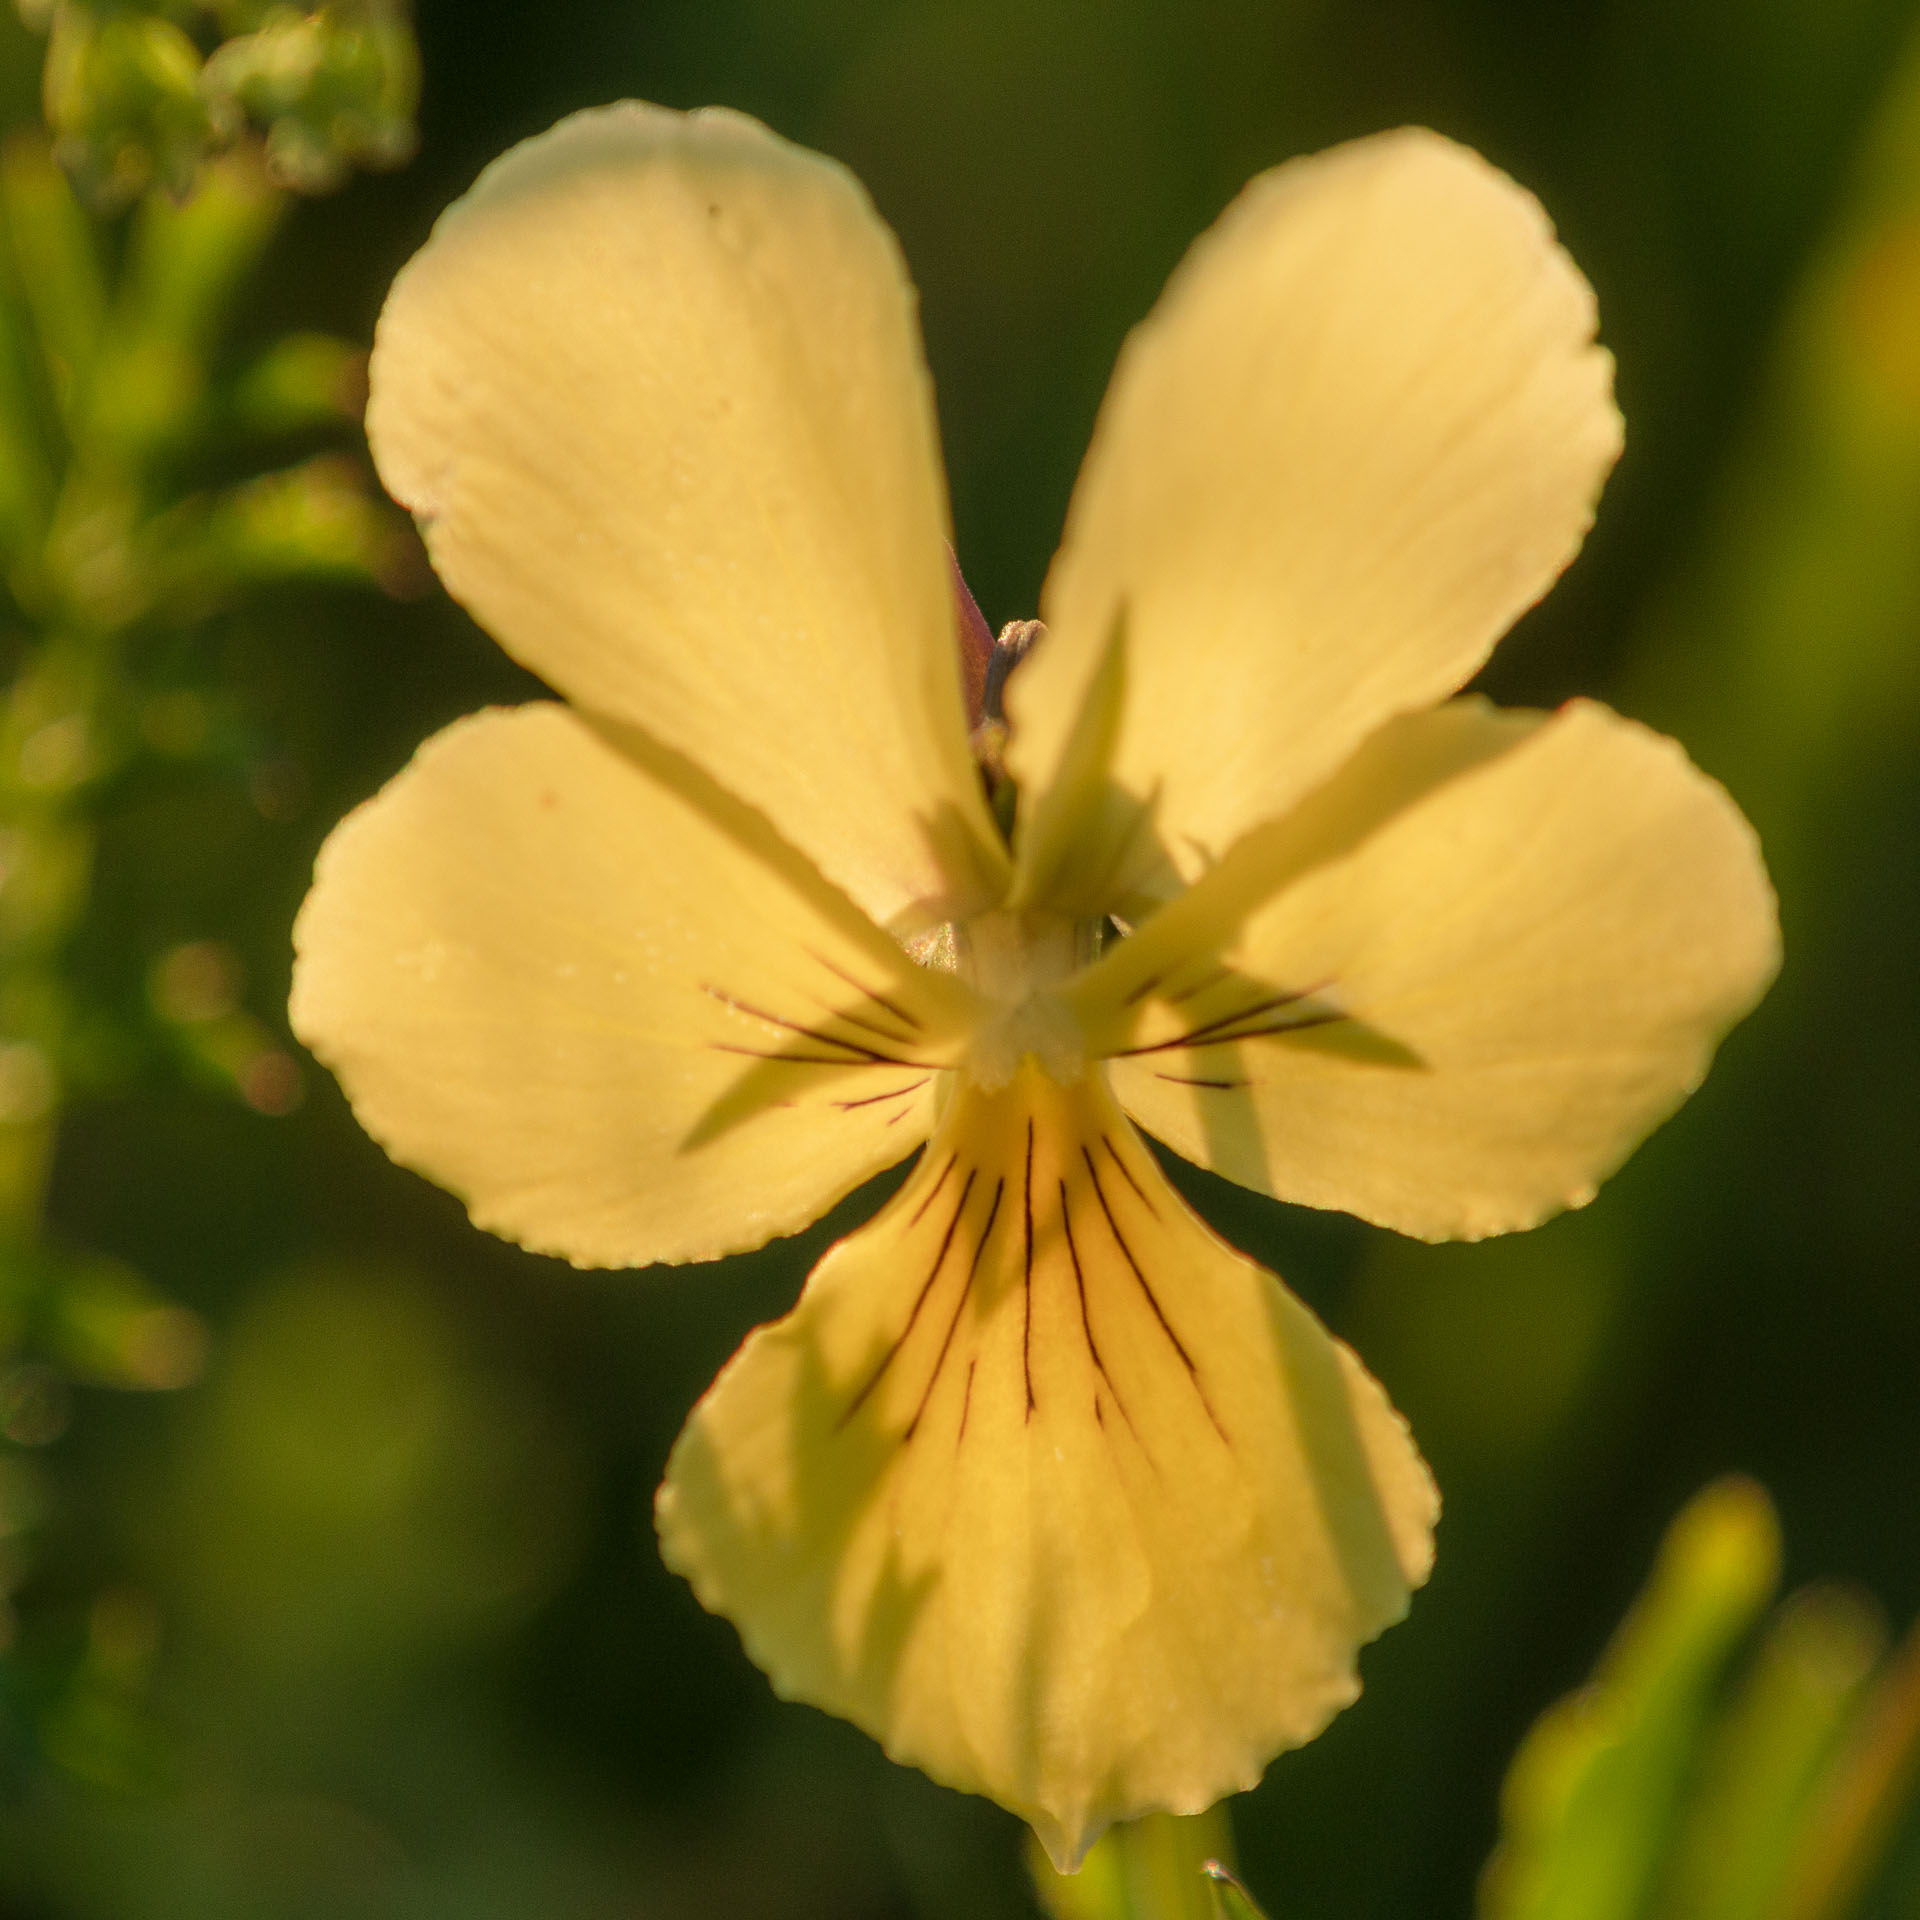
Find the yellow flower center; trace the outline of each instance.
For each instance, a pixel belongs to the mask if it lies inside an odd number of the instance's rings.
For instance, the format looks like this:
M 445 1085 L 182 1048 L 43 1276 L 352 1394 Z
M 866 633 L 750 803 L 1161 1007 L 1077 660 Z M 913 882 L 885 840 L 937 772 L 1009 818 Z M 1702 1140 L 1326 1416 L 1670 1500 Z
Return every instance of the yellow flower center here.
M 1099 923 L 1049 912 L 998 908 L 956 923 L 947 923 L 911 946 L 920 963 L 957 974 L 977 991 L 985 1007 L 961 1069 L 970 1083 L 989 1093 L 1009 1085 L 1023 1058 L 1031 1056 L 1051 1080 L 1066 1087 L 1077 1083 L 1087 1069 L 1085 1037 L 1058 990 L 1097 954 Z

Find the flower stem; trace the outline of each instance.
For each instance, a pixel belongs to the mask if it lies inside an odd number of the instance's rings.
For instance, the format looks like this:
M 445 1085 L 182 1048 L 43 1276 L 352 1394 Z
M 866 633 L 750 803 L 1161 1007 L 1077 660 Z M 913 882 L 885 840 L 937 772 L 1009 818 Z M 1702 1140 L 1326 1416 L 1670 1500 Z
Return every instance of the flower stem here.
M 1030 1848 L 1030 1865 L 1042 1908 L 1055 1920 L 1221 1920 L 1216 1890 L 1235 1884 L 1217 1880 L 1206 1871 L 1209 1864 L 1232 1859 L 1231 1830 L 1224 1803 L 1192 1817 L 1158 1814 L 1112 1827 L 1089 1852 L 1078 1874 L 1058 1875 L 1036 1844 Z M 1250 1905 L 1224 1909 L 1236 1919 L 1260 1920 Z

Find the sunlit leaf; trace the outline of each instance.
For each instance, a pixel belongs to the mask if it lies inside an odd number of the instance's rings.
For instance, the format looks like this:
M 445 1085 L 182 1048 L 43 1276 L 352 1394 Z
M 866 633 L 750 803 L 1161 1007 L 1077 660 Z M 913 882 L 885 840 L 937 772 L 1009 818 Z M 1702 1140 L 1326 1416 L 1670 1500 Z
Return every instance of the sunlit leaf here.
M 1708 1488 L 1674 1522 L 1650 1580 L 1588 1685 L 1544 1714 L 1518 1752 L 1503 1792 L 1503 1838 L 1482 1879 L 1481 1920 L 1846 1920 L 1873 1881 L 1920 1783 L 1920 1630 L 1874 1681 L 1885 1634 L 1872 1604 L 1844 1588 L 1814 1587 L 1795 1594 L 1778 1610 L 1737 1682 L 1723 1686 L 1732 1655 L 1772 1590 L 1780 1547 L 1771 1507 L 1758 1487 L 1733 1479 Z
M 1916 1624 L 1870 1691 L 1796 1841 L 1796 1856 L 1778 1912 L 1779 1920 L 1844 1920 L 1871 1884 L 1903 1819 L 1909 1815 L 1920 1792 L 1920 1624 Z
M 1813 1588 L 1795 1595 L 1782 1605 L 1712 1737 L 1689 1805 L 1660 1913 L 1669 1920 L 1766 1920 L 1776 1912 L 1809 1806 L 1838 1736 L 1884 1644 L 1884 1630 L 1872 1605 L 1847 1589 Z
M 0 200 L 55 401 L 70 421 L 87 390 L 105 324 L 108 291 L 96 239 L 86 215 L 40 137 L 22 133 L 10 139 L 0 157 Z
M 278 341 L 246 369 L 234 386 L 231 405 L 236 418 L 252 431 L 282 433 L 358 419 L 366 401 L 366 351 L 352 342 L 323 334 L 298 333 Z
M 351 462 L 337 456 L 323 456 L 291 468 L 260 476 L 223 493 L 212 502 L 205 520 L 206 558 L 216 580 L 228 583 L 295 578 L 385 582 L 403 561 L 411 541 L 397 515 L 375 495 L 365 474 Z
M 0 244 L 0 564 L 17 569 L 43 528 L 52 493 L 52 475 L 32 372 L 34 361 L 34 319 L 11 250 Z
M 1607 1650 L 1590 1685 L 1550 1708 L 1524 1741 L 1509 1771 L 1502 1796 L 1502 1838 L 1481 1883 L 1481 1920 L 1629 1920 L 1641 1913 L 1674 1837 L 1685 1787 L 1697 1760 L 1713 1696 L 1734 1650 L 1772 1594 L 1780 1556 L 1777 1524 L 1765 1493 L 1750 1481 L 1726 1480 L 1699 1494 L 1670 1527 L 1651 1580 Z
M 127 263 L 107 326 L 85 429 L 93 451 L 126 461 L 146 460 L 204 425 L 208 364 L 239 288 L 255 267 L 284 210 L 284 197 L 273 188 L 256 158 L 241 152 L 226 157 L 201 170 L 193 195 L 181 202 L 160 191 L 147 196 L 134 216 Z

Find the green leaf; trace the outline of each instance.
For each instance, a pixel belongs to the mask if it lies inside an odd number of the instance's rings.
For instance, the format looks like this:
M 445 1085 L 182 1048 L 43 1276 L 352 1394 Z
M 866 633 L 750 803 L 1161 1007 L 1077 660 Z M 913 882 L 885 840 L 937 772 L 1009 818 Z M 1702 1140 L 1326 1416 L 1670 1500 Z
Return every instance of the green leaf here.
M 342 456 L 321 456 L 296 466 L 259 476 L 213 498 L 205 522 L 206 557 L 220 579 L 231 582 L 303 578 L 380 583 L 393 577 L 405 535 L 395 513 L 374 493 L 358 465 Z
M 28 560 L 44 534 L 53 496 L 53 477 L 36 371 L 35 322 L 9 248 L 0 243 L 0 559 L 11 572 Z
M 1902 1822 L 1920 1793 L 1920 1622 L 1916 1622 L 1864 1701 L 1799 1830 L 1783 1896 L 1775 1910 L 1779 1920 L 1846 1920 L 1870 1887 Z
M 1667 1892 L 1658 1909 L 1665 1920 L 1767 1920 L 1776 1913 L 1797 1856 L 1797 1842 L 1833 1751 L 1884 1646 L 1885 1631 L 1871 1602 L 1849 1590 L 1829 1587 L 1803 1590 L 1783 1603 L 1711 1742 L 1678 1846 Z
M 106 282 L 92 225 L 43 142 L 37 135 L 22 135 L 10 140 L 0 158 L 0 195 L 24 294 L 62 418 L 71 420 L 84 402 L 104 329 L 107 306 Z
M 316 332 L 284 336 L 247 368 L 233 386 L 231 411 L 240 424 L 254 432 L 274 435 L 359 420 L 365 402 L 367 352 L 352 342 Z
M 237 296 L 275 229 L 286 202 L 253 157 L 236 153 L 204 167 L 192 196 L 181 202 L 164 193 L 149 194 L 135 216 L 126 271 L 101 351 L 93 398 L 85 424 L 90 452 L 134 469 L 192 437 L 210 422 L 206 399 L 209 363 Z
M 1711 1485 L 1685 1508 L 1669 1529 L 1652 1577 L 1606 1652 L 1591 1684 L 1548 1710 L 1521 1745 L 1502 1794 L 1502 1837 L 1481 1883 L 1481 1920 L 1639 1920 L 1669 1854 L 1715 1693 L 1732 1655 L 1775 1589 L 1779 1551 L 1777 1522 L 1764 1491 L 1750 1481 L 1732 1479 Z

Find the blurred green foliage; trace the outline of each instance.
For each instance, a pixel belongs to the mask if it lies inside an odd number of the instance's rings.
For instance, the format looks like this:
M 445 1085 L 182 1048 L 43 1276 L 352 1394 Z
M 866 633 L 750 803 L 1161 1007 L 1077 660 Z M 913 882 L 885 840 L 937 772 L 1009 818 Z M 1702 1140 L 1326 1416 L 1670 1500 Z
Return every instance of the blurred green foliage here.
M 394 166 L 412 154 L 419 79 L 417 55 L 404 0 L 331 0 L 314 7 L 246 0 L 18 0 L 23 19 L 49 34 L 42 98 L 57 157 L 96 204 L 121 205 L 157 182 L 178 197 L 190 193 L 206 155 L 231 144 L 251 126 L 264 131 L 267 168 L 278 182 L 307 192 L 338 186 L 354 166 Z
M 0 1577 L 14 1637 L 0 1659 L 0 1913 L 7 1920 L 382 1920 L 777 1914 L 784 1920 L 952 1920 L 1035 1910 L 1013 1823 L 896 1767 L 850 1730 L 774 1699 L 734 1642 L 657 1564 L 645 1515 L 678 1421 L 750 1324 L 785 1308 L 812 1258 L 873 1196 L 798 1239 L 710 1271 L 582 1276 L 473 1235 L 453 1202 L 386 1164 L 283 1030 L 286 934 L 320 836 L 448 718 L 536 690 L 464 618 L 425 587 L 411 537 L 374 498 L 354 436 L 368 335 L 387 281 L 481 164 L 564 111 L 619 95 L 739 105 L 855 167 L 898 232 L 920 285 L 963 563 L 992 621 L 1030 614 L 1113 353 L 1189 240 L 1258 167 L 1403 119 L 1469 139 L 1539 192 L 1598 291 L 1630 437 L 1586 554 L 1488 670 L 1499 698 L 1547 703 L 1591 691 L 1680 736 L 1761 826 L 1783 897 L 1788 971 L 1697 1098 L 1583 1213 L 1508 1242 L 1421 1248 L 1180 1175 L 1202 1206 L 1354 1341 L 1412 1421 L 1448 1500 L 1433 1585 L 1365 1661 L 1364 1699 L 1234 1810 L 1239 1860 L 1276 1920 L 1461 1914 L 1497 1839 L 1484 1914 L 1920 1920 L 1920 1826 L 1902 1813 L 1920 1656 L 1882 1653 L 1878 1620 L 1920 1614 L 1920 1015 L 1920 9 L 1910 0 L 1366 0 L 421 0 L 414 48 L 394 8 L 62 4 L 0 18 L 0 547 L 7 703 L 0 731 Z M 1780 1549 L 1756 1495 L 1724 1491 L 1684 1521 L 1590 1689 L 1526 1729 L 1594 1663 L 1670 1514 L 1707 1478 L 1741 1467 L 1779 1501 L 1791 1598 L 1766 1620 Z M 1160 1862 L 1226 1848 L 1171 1823 L 1115 1838 L 1054 1902 L 1138 1899 Z M 311 202 L 285 192 L 403 156 L 417 88 L 423 137 L 415 163 Z M 1248 1920 L 1228 1885 L 1181 1872 L 1181 1892 Z
M 162 91 L 199 63 L 177 27 L 133 10 L 54 9 L 45 88 L 60 140 L 18 123 L 0 148 L 0 627 L 7 684 L 0 710 L 0 1780 L 30 1790 L 44 1770 L 120 1793 L 159 1792 L 172 1781 L 168 1742 L 141 1707 L 160 1631 L 155 1601 L 138 1587 L 88 1583 L 85 1636 L 34 1645 L 34 1608 L 14 1603 L 41 1571 L 36 1550 L 58 1524 L 66 1488 L 45 1458 L 70 1425 L 75 1387 L 179 1389 L 200 1376 L 208 1349 L 205 1321 L 129 1263 L 47 1217 L 47 1192 L 71 1102 L 136 1097 L 141 1088 L 199 1084 L 271 1116 L 298 1104 L 303 1074 L 272 1027 L 243 1004 L 243 965 L 228 939 L 182 939 L 150 919 L 115 934 L 118 980 L 92 977 L 78 957 L 102 922 L 99 825 L 152 780 L 231 776 L 246 749 L 209 623 L 253 589 L 302 580 L 388 581 L 411 543 L 340 440 L 360 409 L 362 351 L 321 335 L 284 336 L 235 367 L 227 340 L 235 306 L 282 222 L 286 199 L 261 151 L 212 134 Z M 124 200 L 156 173 L 174 192 L 147 194 L 120 220 L 104 221 L 57 162 L 72 165 L 91 198 Z M 162 136 L 172 144 L 152 166 L 126 155 Z
M 212 162 L 189 199 L 148 198 L 127 223 L 111 275 L 91 219 L 41 142 L 22 130 L 0 154 L 0 316 L 9 389 L 0 405 L 0 471 L 7 475 L 0 543 L 10 604 L 5 641 L 11 675 L 0 722 L 0 1358 L 30 1346 L 85 1376 L 126 1385 L 175 1386 L 198 1371 L 199 1326 L 120 1264 L 73 1252 L 41 1230 L 42 1195 L 63 1101 L 71 1094 L 112 1093 L 172 1068 L 229 1089 L 263 1112 L 281 1111 L 298 1096 L 299 1069 L 267 1027 L 240 1006 L 236 957 L 218 940 L 154 951 L 146 1005 L 133 1014 L 90 994 L 69 968 L 70 950 L 92 907 L 95 816 L 154 764 L 218 765 L 224 754 L 217 717 L 225 691 L 196 644 L 209 611 L 263 581 L 387 578 L 405 538 L 359 468 L 330 453 L 226 481 L 211 476 L 255 438 L 249 412 L 280 430 L 339 426 L 356 417 L 358 353 L 343 342 L 283 341 L 231 380 L 214 372 L 227 310 L 278 226 L 282 197 L 244 153 Z
M 1920 1772 L 1920 1636 L 1883 1665 L 1884 1632 L 1874 1603 L 1846 1587 L 1805 1587 L 1775 1610 L 1742 1660 L 1779 1578 L 1780 1541 L 1771 1505 L 1755 1484 L 1731 1479 L 1701 1493 L 1670 1528 L 1652 1579 L 1610 1644 L 1591 1683 L 1550 1709 L 1526 1738 L 1505 1781 L 1502 1839 L 1481 1880 L 1481 1920 L 1838 1920 L 1856 1908 Z

